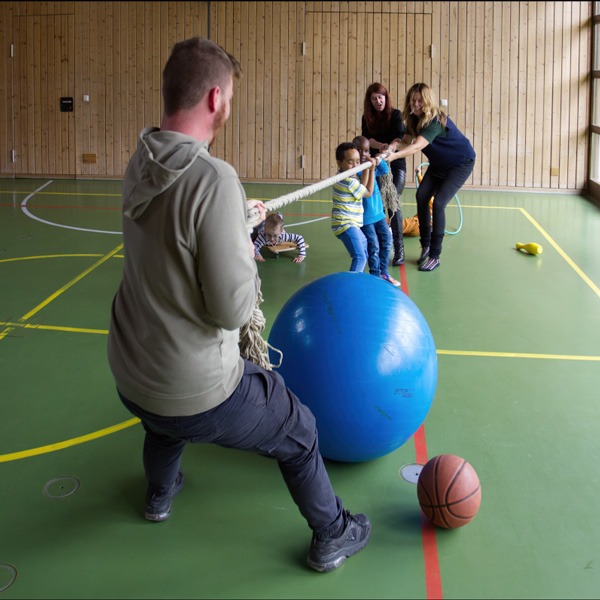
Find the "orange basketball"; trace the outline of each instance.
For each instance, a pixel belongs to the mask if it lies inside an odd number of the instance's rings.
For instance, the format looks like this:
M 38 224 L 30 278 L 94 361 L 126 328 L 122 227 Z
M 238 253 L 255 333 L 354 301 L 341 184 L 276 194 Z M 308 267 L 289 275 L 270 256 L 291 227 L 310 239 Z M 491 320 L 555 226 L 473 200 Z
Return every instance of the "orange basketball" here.
M 423 513 L 433 524 L 441 528 L 452 529 L 462 527 L 471 521 L 476 515 L 479 509 L 481 500 L 481 488 L 478 476 L 473 467 L 464 459 L 458 456 L 449 454 L 442 454 L 432 458 L 426 463 L 418 477 L 417 486 L 417 493 L 420 506 Z

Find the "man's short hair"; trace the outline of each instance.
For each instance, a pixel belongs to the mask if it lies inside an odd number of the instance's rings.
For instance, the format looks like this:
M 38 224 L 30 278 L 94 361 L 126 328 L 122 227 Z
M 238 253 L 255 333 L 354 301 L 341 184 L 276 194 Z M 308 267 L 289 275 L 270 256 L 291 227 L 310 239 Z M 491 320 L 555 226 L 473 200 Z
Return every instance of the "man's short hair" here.
M 232 77 L 239 78 L 242 74 L 240 63 L 220 46 L 208 39 L 198 37 L 194 37 L 175 44 L 163 70 L 163 85 L 162 89 L 165 115 L 170 116 L 182 110 L 188 110 L 196 106 L 209 91 L 216 86 L 224 88 Z

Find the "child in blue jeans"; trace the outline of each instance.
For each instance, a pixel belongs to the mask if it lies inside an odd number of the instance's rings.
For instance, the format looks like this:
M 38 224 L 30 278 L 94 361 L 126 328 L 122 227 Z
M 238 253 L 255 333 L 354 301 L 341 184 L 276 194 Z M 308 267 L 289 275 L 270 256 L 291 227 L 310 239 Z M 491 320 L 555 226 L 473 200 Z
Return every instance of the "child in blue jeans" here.
M 374 168 L 378 161 L 369 156 L 365 162 L 371 162 L 371 168 L 366 168 L 362 171 L 360 179 L 355 175 L 346 178 L 334 184 L 333 191 L 331 220 L 333 233 L 340 239 L 350 254 L 351 260 L 350 271 L 357 272 L 363 272 L 367 262 L 367 240 L 361 229 L 363 222 L 363 197 L 369 197 L 373 194 L 374 178 Z M 336 158 L 339 173 L 352 169 L 361 165 L 360 154 L 355 144 L 351 142 L 342 142 L 336 149 Z
M 377 178 L 388 173 L 390 169 L 386 161 L 382 160 L 375 169 L 374 178 L 373 193 L 368 197 L 363 195 L 363 224 L 361 229 L 367 240 L 367 249 L 369 270 L 370 274 L 381 277 L 396 287 L 400 287 L 401 283 L 389 275 L 388 271 L 389 255 L 392 248 L 392 235 L 385 216 L 384 208 Z M 353 141 L 359 152 L 361 164 L 370 158 L 370 147 L 369 140 L 364 136 L 357 136 Z

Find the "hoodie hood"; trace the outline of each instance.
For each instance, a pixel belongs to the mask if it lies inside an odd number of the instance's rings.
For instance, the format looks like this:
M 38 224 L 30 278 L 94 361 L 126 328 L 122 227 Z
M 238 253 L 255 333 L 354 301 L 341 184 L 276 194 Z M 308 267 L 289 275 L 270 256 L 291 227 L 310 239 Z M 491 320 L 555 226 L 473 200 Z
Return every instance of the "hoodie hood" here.
M 209 146 L 207 141 L 199 141 L 189 136 L 174 131 L 163 131 L 157 128 L 146 128 L 141 132 L 138 145 L 138 149 L 128 166 L 123 191 L 123 214 L 132 219 L 138 219 L 145 211 L 153 199 L 167 189 L 183 175 L 201 152 L 208 153 Z

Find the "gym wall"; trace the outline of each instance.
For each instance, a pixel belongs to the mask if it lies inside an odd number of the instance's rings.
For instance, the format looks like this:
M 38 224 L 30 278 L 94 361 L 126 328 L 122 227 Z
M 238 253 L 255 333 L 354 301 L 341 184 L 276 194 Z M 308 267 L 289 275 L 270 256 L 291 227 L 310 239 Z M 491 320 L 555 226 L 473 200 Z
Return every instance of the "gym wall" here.
M 395 106 L 402 107 L 406 90 L 415 82 L 429 82 L 459 128 L 471 139 L 479 158 L 467 186 L 503 189 L 582 191 L 587 184 L 591 29 L 591 2 L 54 2 L 0 2 L 0 38 L 5 46 L 0 56 L 0 177 L 33 177 L 121 178 L 142 127 L 161 123 L 161 72 L 173 43 L 196 34 L 212 38 L 240 60 L 245 75 L 237 84 L 230 118 L 212 151 L 234 165 L 243 180 L 312 183 L 335 173 L 334 147 L 359 133 L 365 89 L 375 80 L 388 87 Z M 408 183 L 414 183 L 414 167 L 426 158 L 420 155 L 408 160 Z

